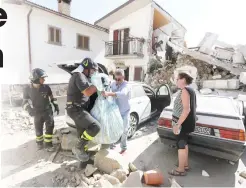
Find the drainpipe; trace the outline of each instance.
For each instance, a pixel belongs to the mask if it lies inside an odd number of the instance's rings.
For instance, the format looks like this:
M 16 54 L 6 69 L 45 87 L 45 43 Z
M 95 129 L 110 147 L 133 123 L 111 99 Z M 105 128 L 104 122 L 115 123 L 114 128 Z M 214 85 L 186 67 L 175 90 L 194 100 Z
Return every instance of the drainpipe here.
M 27 15 L 27 27 L 28 41 L 28 48 L 29 62 L 29 69 L 30 73 L 32 69 L 32 62 L 31 49 L 31 45 L 30 30 L 30 13 L 31 15 L 33 8 L 32 10 L 32 6 Z

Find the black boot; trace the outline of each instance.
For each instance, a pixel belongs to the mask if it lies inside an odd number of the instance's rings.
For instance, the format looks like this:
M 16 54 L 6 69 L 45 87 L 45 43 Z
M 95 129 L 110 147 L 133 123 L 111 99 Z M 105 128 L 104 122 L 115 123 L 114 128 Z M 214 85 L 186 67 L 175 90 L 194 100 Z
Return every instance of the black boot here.
M 38 143 L 37 141 L 37 148 L 38 150 L 42 150 L 43 148 L 43 141 L 39 141 Z
M 79 139 L 76 144 L 72 149 L 73 154 L 76 156 L 79 161 L 84 162 L 88 161 L 89 159 L 89 155 L 86 150 L 87 145 L 88 141 L 82 138 L 83 139 Z
M 55 150 L 54 146 L 53 146 L 52 142 L 45 142 L 45 149 L 49 152 L 54 152 Z

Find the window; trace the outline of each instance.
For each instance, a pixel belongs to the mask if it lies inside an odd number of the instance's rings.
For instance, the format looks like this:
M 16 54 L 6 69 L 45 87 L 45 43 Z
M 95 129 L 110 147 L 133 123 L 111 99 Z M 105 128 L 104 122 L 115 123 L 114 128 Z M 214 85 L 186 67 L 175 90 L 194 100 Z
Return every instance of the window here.
M 129 41 L 127 40 L 129 37 L 129 28 L 125 28 L 127 29 L 115 30 L 114 29 L 113 36 L 113 55 L 128 54 L 129 54 Z
M 61 29 L 54 27 L 49 26 L 48 31 L 49 43 L 54 44 L 61 45 Z
M 140 85 L 136 85 L 132 87 L 131 99 L 132 98 L 134 98 L 146 96 L 146 94 L 142 86 Z
M 89 50 L 89 38 L 90 37 L 84 36 L 77 34 L 77 48 L 80 49 L 85 50 Z

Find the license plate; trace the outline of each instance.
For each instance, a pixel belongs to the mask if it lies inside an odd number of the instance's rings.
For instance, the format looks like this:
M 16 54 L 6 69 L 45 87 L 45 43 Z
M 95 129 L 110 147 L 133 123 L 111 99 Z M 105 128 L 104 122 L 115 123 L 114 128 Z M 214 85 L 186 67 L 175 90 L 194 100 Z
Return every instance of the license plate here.
M 200 134 L 211 135 L 211 128 L 206 127 L 196 126 L 195 129 L 194 133 L 195 132 Z

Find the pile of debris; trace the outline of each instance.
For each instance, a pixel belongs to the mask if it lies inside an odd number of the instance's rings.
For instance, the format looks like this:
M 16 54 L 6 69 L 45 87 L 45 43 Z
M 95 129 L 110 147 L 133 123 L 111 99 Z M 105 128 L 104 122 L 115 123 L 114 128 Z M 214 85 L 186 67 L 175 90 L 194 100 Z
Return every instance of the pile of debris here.
M 53 186 L 74 187 L 108 187 L 106 188 L 115 187 L 141 187 L 145 186 L 148 182 L 144 182 L 144 172 L 138 170 L 132 163 L 128 163 L 120 154 L 115 151 L 108 149 L 100 149 L 94 157 L 94 164 L 87 164 L 86 168 L 82 169 L 74 167 L 68 168 L 69 173 L 67 176 L 63 174 L 56 174 L 53 178 Z M 161 176 L 161 183 L 163 183 L 163 176 Z M 156 170 L 152 172 L 157 172 Z
M 226 79 L 226 80 L 234 78 L 236 78 L 236 76 L 230 73 L 228 70 L 208 64 L 205 62 L 188 55 L 179 54 L 176 62 L 166 62 L 163 67 L 156 70 L 150 75 L 147 81 L 148 84 L 155 88 L 163 84 L 167 84 L 171 87 L 175 85 L 175 73 L 180 71 L 181 70 L 185 69 L 191 71 L 196 80 L 195 83 L 197 84 L 198 88 L 202 88 L 203 81 L 208 80 L 217 80 L 221 79 L 222 80 Z
M 16 108 L 18 109 L 2 109 L 1 116 L 1 120 L 2 130 L 3 132 L 7 131 L 7 132 L 11 130 L 14 131 L 31 130 L 33 127 L 33 118 L 32 118 L 25 112 L 20 108 Z

